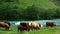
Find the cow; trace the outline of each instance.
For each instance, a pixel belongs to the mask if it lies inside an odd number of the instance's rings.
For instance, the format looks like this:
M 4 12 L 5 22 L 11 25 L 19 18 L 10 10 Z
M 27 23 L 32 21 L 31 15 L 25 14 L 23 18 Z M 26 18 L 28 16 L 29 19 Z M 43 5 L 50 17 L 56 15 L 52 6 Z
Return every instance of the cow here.
M 5 27 L 6 30 L 9 30 L 10 26 L 10 23 L 8 22 L 0 22 L 0 27 Z
M 46 27 L 50 26 L 51 27 L 55 26 L 57 25 L 53 23 L 55 22 L 46 22 Z
M 31 29 L 40 29 L 41 28 L 41 24 L 40 23 L 32 22 L 27 22 L 23 23 L 20 23 L 20 25 L 18 25 L 18 31 L 22 31 L 25 30 L 29 31 Z
M 30 27 L 33 29 L 40 29 L 41 28 L 41 24 L 34 22 L 28 22 L 30 23 Z
M 30 29 L 29 23 L 20 23 L 20 25 L 18 25 L 18 31 L 21 31 L 25 30 L 29 31 Z

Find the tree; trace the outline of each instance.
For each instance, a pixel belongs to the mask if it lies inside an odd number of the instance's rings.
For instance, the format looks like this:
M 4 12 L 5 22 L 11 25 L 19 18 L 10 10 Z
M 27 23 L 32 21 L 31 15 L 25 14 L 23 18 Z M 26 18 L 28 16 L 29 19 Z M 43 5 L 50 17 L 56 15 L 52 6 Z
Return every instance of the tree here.
M 59 18 L 60 18 L 60 8 L 57 8 L 56 11 L 56 17 Z
M 24 15 L 25 19 L 35 20 L 39 19 L 39 13 L 38 9 L 35 5 L 31 5 L 33 6 L 29 6 L 24 12 L 25 17 Z
M 50 9 L 46 10 L 42 9 L 40 9 L 40 19 L 53 19 L 56 13 L 54 10 Z

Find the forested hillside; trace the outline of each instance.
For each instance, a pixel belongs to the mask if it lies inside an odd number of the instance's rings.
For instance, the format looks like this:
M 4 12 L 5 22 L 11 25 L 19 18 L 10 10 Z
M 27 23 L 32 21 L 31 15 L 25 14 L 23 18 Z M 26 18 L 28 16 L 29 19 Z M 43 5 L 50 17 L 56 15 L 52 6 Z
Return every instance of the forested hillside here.
M 60 7 L 60 0 L 49 0 L 51 1 L 56 5 Z
M 47 19 L 53 19 L 60 18 L 60 14 L 59 16 L 60 12 L 60 8 L 58 8 L 55 4 L 48 0 L 0 0 L 0 20 L 34 20 Z

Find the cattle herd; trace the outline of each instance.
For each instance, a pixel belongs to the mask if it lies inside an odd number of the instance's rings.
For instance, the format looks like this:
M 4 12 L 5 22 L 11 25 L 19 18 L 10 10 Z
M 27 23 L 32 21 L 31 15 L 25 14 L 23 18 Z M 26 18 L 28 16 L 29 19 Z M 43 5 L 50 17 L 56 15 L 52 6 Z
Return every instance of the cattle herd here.
M 24 22 L 20 23 L 17 27 L 18 31 L 22 31 L 25 30 L 29 31 L 31 29 L 41 29 L 39 28 L 43 27 L 40 23 L 32 22 Z M 10 29 L 10 25 L 12 25 L 8 22 L 0 22 L 0 27 L 5 27 L 6 30 L 9 30 Z M 46 22 L 46 27 L 50 26 L 51 27 L 55 26 L 57 25 L 53 22 Z

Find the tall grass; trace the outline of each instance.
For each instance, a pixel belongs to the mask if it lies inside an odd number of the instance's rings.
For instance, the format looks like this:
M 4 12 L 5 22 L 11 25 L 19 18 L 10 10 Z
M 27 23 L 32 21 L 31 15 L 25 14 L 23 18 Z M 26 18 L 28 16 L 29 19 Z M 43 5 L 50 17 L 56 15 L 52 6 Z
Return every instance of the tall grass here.
M 9 29 L 8 31 L 4 29 L 6 28 L 0 28 L 0 34 L 56 34 L 60 33 L 60 32 L 58 32 L 60 29 L 60 27 L 44 27 L 38 30 L 36 30 L 24 31 L 26 30 L 18 32 L 17 27 L 18 26 L 12 26 L 10 31 Z

